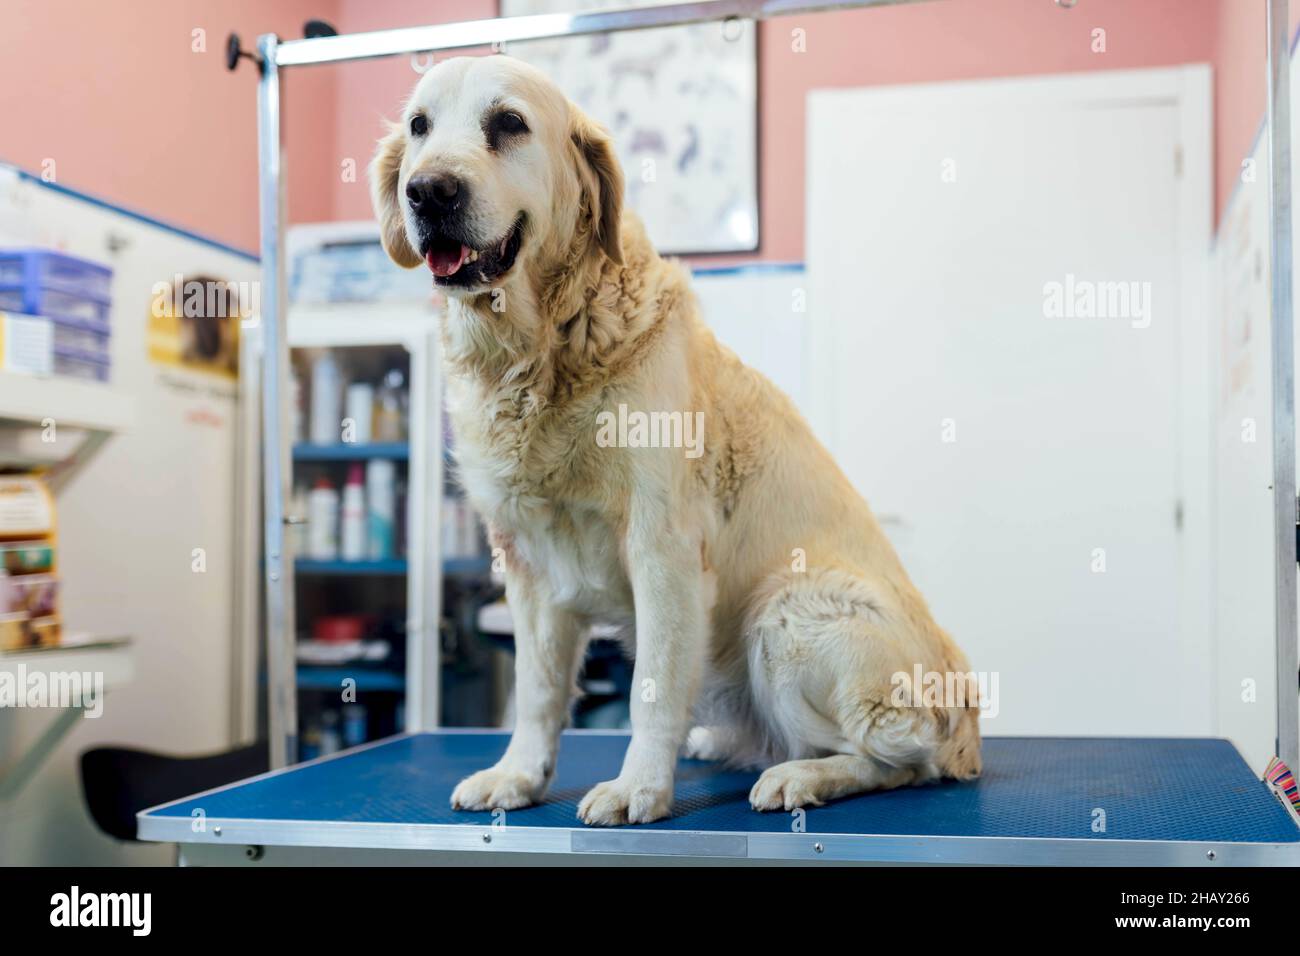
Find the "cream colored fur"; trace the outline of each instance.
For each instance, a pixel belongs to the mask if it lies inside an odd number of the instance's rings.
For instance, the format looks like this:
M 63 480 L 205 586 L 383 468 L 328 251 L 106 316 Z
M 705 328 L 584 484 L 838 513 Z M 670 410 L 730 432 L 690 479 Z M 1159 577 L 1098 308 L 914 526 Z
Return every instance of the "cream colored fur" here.
M 413 173 L 454 170 L 472 189 L 475 222 L 501 236 L 521 212 L 527 220 L 519 259 L 494 287 L 452 292 L 443 332 L 445 368 L 460 480 L 505 558 L 507 598 L 516 626 L 516 727 L 503 758 L 456 787 L 452 805 L 466 809 L 517 808 L 542 800 L 555 768 L 558 738 L 568 719 L 587 629 L 595 621 L 625 622 L 635 658 L 630 743 L 619 777 L 596 786 L 580 803 L 579 817 L 596 825 L 648 822 L 670 814 L 678 753 L 769 766 L 752 789 L 751 802 L 758 810 L 789 810 L 868 790 L 979 774 L 978 707 L 893 706 L 897 674 L 968 672 L 963 654 L 933 619 L 867 507 L 785 396 L 718 341 L 701 319 L 686 269 L 655 254 L 637 218 L 621 208 L 622 176 L 606 135 L 536 70 L 504 56 L 446 60 L 424 76 L 405 110 L 426 110 L 433 132 L 416 144 L 402 122 L 381 143 L 370 173 L 385 246 L 396 261 L 409 267 L 422 261 L 403 186 Z M 597 442 L 598 415 L 624 404 L 631 411 L 703 412 L 703 454 L 691 459 L 682 448 L 604 447 Z M 508 103 L 528 121 L 528 136 L 506 152 L 487 149 L 478 119 L 488 103 Z

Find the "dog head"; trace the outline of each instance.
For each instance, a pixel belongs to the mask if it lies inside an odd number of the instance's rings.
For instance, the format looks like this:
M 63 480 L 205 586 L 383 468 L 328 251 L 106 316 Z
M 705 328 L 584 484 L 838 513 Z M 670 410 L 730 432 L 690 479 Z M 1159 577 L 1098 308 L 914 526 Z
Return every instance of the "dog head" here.
M 516 281 L 521 275 L 564 267 L 586 256 L 604 256 L 621 263 L 620 222 L 624 181 L 607 133 L 583 114 L 539 70 L 504 56 L 451 58 L 436 65 L 418 83 L 399 120 L 381 142 L 370 168 L 372 196 L 385 249 L 392 259 L 408 269 L 426 263 L 436 284 L 452 295 L 476 294 Z

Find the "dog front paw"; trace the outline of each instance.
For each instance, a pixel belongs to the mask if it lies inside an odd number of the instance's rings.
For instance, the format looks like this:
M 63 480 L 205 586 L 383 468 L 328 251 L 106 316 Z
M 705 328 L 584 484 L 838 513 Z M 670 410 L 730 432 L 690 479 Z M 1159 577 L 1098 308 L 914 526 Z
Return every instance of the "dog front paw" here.
M 818 791 L 818 777 L 799 766 L 798 760 L 772 766 L 762 774 L 752 788 L 750 794 L 750 804 L 757 811 L 790 811 L 802 807 L 816 807 L 824 804 Z
M 499 767 L 493 767 L 475 773 L 461 781 L 454 790 L 451 797 L 452 809 L 479 811 L 520 809 L 536 803 L 541 797 L 545 789 L 545 779 L 517 771 Z
M 582 800 L 578 809 L 578 817 L 586 824 L 596 826 L 614 826 L 638 823 L 647 823 L 667 817 L 670 813 L 672 802 L 672 788 L 640 784 L 618 779 L 597 784 Z

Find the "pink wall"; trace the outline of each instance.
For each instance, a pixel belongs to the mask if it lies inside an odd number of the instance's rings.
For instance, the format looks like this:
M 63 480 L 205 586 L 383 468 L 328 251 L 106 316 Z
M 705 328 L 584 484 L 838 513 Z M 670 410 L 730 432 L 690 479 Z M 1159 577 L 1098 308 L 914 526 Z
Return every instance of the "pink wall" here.
M 1243 161 L 1250 153 L 1266 111 L 1267 82 L 1266 71 L 1266 31 L 1265 4 L 1247 0 L 1218 0 L 1217 19 L 1215 26 L 1215 138 L 1216 160 L 1216 212 L 1221 215 L 1237 183 Z M 1300 4 L 1293 4 L 1291 10 L 1291 37 L 1300 18 Z M 1300 104 L 1293 102 L 1293 114 Z
M 338 72 L 337 119 L 333 145 L 338 164 L 344 158 L 356 159 L 359 172 L 363 171 L 374 152 L 376 141 L 384 131 L 383 120 L 396 118 L 400 106 L 421 76 L 414 67 L 412 57 L 395 57 L 331 67 Z M 388 0 L 381 4 L 368 0 L 341 0 L 336 26 L 342 31 L 357 32 L 496 17 L 498 6 L 496 0 L 459 0 L 453 3 L 440 0 Z M 335 178 L 332 199 L 333 218 L 340 220 L 371 219 L 373 214 L 365 175 L 359 175 L 354 183 Z
M 805 102 L 807 93 L 814 88 L 880 85 L 1207 62 L 1214 57 L 1219 4 L 1254 0 L 1088 0 L 1072 10 L 1060 9 L 1048 0 L 952 0 L 891 8 L 849 11 L 778 19 L 759 25 L 761 249 L 755 256 L 709 257 L 709 263 L 749 260 L 801 260 L 804 253 Z M 379 125 L 377 113 L 390 117 L 418 78 L 407 59 L 349 66 L 346 83 L 341 81 L 339 155 L 369 157 Z M 339 29 L 373 29 L 419 23 L 427 5 L 406 2 L 381 8 L 356 0 L 343 0 Z M 335 188 L 334 215 L 340 219 L 367 218 L 371 211 L 363 183 L 340 183 Z M 494 0 L 476 0 L 456 10 L 461 20 L 493 15 Z M 1092 53 L 1092 29 L 1106 29 L 1107 52 Z M 792 30 L 805 30 L 805 53 L 793 51 Z
M 497 0 L 222 0 L 137 0 L 122 6 L 89 0 L 7 0 L 0 16 L 0 158 L 37 171 L 46 157 L 57 160 L 58 181 L 247 249 L 257 246 L 256 71 L 247 63 L 232 77 L 222 63 L 225 34 L 236 28 L 249 44 L 262 31 L 295 38 L 308 16 L 323 17 L 345 32 L 494 16 Z M 813 88 L 906 83 L 1212 61 L 1216 67 L 1217 209 L 1225 202 L 1263 112 L 1263 4 L 1256 0 L 1087 0 L 1067 11 L 1046 0 L 951 0 L 910 6 L 784 18 L 761 24 L 759 45 L 762 260 L 795 260 L 803 258 L 805 97 Z M 290 221 L 370 218 L 364 171 L 382 124 L 419 77 L 407 57 L 290 71 L 286 83 L 285 127 Z M 207 53 L 190 52 L 191 29 L 207 30 Z M 1107 53 L 1091 52 L 1092 28 L 1107 29 Z M 806 53 L 792 51 L 791 30 L 806 30 Z M 346 160 L 355 161 L 355 182 L 345 175 Z
M 778 19 L 762 25 L 760 50 L 762 259 L 802 260 L 804 247 L 805 105 L 807 92 L 813 88 L 882 85 L 1177 64 L 1211 60 L 1215 0 L 1083 0 L 1072 10 L 1061 9 L 1049 0 L 951 0 L 945 2 Z M 1091 32 L 1096 26 L 1107 30 L 1107 53 L 1091 53 Z M 806 29 L 806 54 L 791 50 L 791 30 Z
M 93 0 L 4 0 L 0 21 L 0 158 L 37 173 L 47 158 L 55 161 L 56 181 L 240 247 L 257 248 L 256 70 L 246 63 L 232 76 L 224 68 L 224 41 L 228 30 L 236 29 L 249 44 L 261 32 L 300 36 L 302 23 L 311 16 L 332 16 L 336 0 L 224 0 L 220 5 L 200 0 L 135 0 L 125 5 Z M 286 117 L 286 140 L 291 156 L 309 155 L 333 121 L 334 80 L 327 74 L 300 73 L 292 79 L 293 108 Z M 289 194 L 290 214 L 298 220 L 329 218 L 333 199 L 330 181 L 302 162 Z M 206 53 L 191 52 L 191 32 L 206 29 Z

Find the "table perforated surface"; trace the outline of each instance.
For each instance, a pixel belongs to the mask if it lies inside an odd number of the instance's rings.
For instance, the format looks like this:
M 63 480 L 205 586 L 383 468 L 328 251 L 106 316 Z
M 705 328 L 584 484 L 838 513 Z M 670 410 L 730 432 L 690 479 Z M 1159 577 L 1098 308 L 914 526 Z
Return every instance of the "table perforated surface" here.
M 882 838 L 880 859 L 899 859 L 889 847 L 912 847 L 920 858 L 932 859 L 932 848 L 977 847 L 972 841 L 1154 842 L 1281 845 L 1288 863 L 1300 845 L 1300 828 L 1227 740 L 1206 739 L 1060 738 L 986 738 L 982 778 L 968 783 L 949 782 L 857 796 L 807 810 L 798 828 L 791 813 L 755 813 L 746 799 L 757 774 L 684 759 L 678 769 L 673 817 L 652 824 L 606 830 L 585 829 L 576 818 L 577 803 L 594 783 L 616 777 L 628 739 L 622 734 L 570 732 L 562 740 L 555 779 L 543 805 L 497 815 L 450 810 L 450 790 L 466 775 L 494 763 L 509 739 L 504 733 L 445 731 L 404 736 L 148 810 L 140 815 L 142 838 L 185 842 L 213 842 L 212 828 L 220 825 L 227 841 L 294 845 L 464 848 L 475 845 L 454 838 L 458 832 L 477 835 L 496 822 L 523 848 L 522 835 L 548 836 L 530 848 L 600 852 L 693 853 L 692 846 L 721 855 L 753 855 L 754 847 L 720 837 L 714 842 L 665 840 L 670 834 L 715 834 L 749 838 L 800 836 L 800 848 L 814 835 Z M 850 858 L 874 859 L 865 843 L 835 843 Z M 572 833 L 572 840 L 557 842 L 559 833 Z

